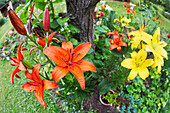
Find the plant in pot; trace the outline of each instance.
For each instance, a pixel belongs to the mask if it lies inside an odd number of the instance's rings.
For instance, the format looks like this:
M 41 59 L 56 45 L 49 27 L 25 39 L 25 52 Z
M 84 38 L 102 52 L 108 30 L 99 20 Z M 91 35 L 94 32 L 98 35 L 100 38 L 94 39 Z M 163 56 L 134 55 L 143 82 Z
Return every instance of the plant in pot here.
M 119 94 L 118 92 L 113 92 L 115 91 L 111 90 L 110 91 L 103 95 L 100 95 L 99 99 L 102 104 L 106 106 L 110 106 L 114 105 L 115 106 L 121 104 L 118 102 L 118 98 Z

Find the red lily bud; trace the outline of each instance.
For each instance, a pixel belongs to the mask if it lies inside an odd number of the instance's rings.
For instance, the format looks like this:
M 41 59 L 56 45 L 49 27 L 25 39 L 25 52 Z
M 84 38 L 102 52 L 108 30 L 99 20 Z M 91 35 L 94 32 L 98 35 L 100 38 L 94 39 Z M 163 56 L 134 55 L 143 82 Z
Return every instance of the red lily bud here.
M 44 29 L 47 31 L 49 31 L 50 25 L 50 18 L 48 8 L 46 7 L 44 14 L 43 21 Z
M 10 10 L 9 8 L 8 13 L 9 17 L 11 22 L 13 26 L 19 34 L 23 35 L 27 35 L 27 32 L 23 23 L 20 19 L 11 8 Z

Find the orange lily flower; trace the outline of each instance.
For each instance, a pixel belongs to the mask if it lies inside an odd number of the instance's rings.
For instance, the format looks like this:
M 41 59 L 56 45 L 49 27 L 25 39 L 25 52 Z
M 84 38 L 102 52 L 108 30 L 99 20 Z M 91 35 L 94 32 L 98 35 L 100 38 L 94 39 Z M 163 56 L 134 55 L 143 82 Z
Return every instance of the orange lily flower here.
M 127 8 L 126 11 L 129 15 L 131 11 L 131 9 L 129 8 Z
M 91 43 L 88 42 L 81 44 L 74 49 L 72 44 L 70 41 L 66 43 L 64 42 L 62 43 L 62 47 L 52 46 L 45 48 L 43 52 L 46 55 L 58 65 L 54 68 L 54 69 L 52 73 L 52 78 L 57 82 L 62 78 L 69 73 L 69 71 L 75 76 L 78 81 L 78 82 L 83 90 L 85 89 L 85 81 L 83 71 L 90 71 L 97 72 L 96 67 L 90 62 L 82 59 L 87 53 L 91 47 Z
M 125 5 L 122 7 L 127 7 L 125 6 L 129 3 L 125 2 L 123 4 Z
M 39 40 L 36 41 L 38 44 L 42 46 L 43 49 L 46 45 L 45 37 L 44 39 L 41 39 L 39 35 L 37 33 L 35 29 L 34 30 L 36 34 L 39 39 Z M 58 32 L 55 31 L 49 35 L 47 39 L 47 46 L 49 46 L 50 42 L 53 40 L 59 41 L 58 40 L 56 37 L 54 40 L 53 36 Z M 30 56 L 31 52 L 37 47 L 34 47 L 30 50 L 29 54 Z
M 106 5 L 104 4 L 98 7 L 101 9 L 102 9 L 106 7 Z
M 12 84 L 14 83 L 13 79 L 15 75 L 16 78 L 21 78 L 15 73 L 17 73 L 21 71 L 27 71 L 26 67 L 25 67 L 21 61 L 23 60 L 21 59 L 24 59 L 22 54 L 21 51 L 22 42 L 19 46 L 18 51 L 18 59 L 15 55 L 14 57 L 10 57 L 11 61 L 11 65 L 13 66 L 17 66 L 15 70 L 13 72 L 11 76 L 11 80 Z M 25 48 L 22 49 L 25 50 Z
M 114 38 L 119 38 L 118 35 L 122 36 L 123 37 L 125 36 L 123 34 L 118 32 L 118 31 L 115 30 L 114 32 L 108 32 L 107 35 L 113 35 Z
M 121 40 L 123 39 L 121 38 L 113 38 L 113 40 L 110 40 L 110 43 L 113 45 L 110 46 L 110 50 L 112 50 L 116 48 L 117 48 L 117 51 L 121 51 L 121 46 L 126 46 L 127 48 L 127 44 Z
M 27 78 L 32 80 L 34 81 L 27 82 L 22 86 L 23 90 L 27 92 L 35 92 L 34 95 L 35 97 L 43 106 L 48 107 L 44 101 L 44 90 L 49 89 L 53 89 L 58 87 L 58 85 L 56 83 L 45 79 L 41 80 L 40 76 L 39 75 L 39 71 L 41 64 L 40 62 L 39 64 L 35 65 L 35 66 L 32 71 L 32 74 L 31 74 L 28 72 L 25 74 Z

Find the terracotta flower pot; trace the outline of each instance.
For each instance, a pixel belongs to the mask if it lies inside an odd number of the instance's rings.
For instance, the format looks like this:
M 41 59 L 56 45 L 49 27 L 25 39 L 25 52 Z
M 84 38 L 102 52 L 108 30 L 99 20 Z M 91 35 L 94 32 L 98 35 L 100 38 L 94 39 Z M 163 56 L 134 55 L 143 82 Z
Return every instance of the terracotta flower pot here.
M 104 99 L 102 94 L 101 96 L 100 94 L 99 98 L 100 102 L 104 105 L 107 106 L 113 106 L 111 105 L 115 102 L 109 103 L 108 100 Z M 112 90 L 108 91 L 112 94 L 114 94 L 116 93 Z M 104 94 L 104 96 L 108 95 L 106 94 L 108 93 Z M 115 99 L 116 99 L 116 98 L 115 97 Z

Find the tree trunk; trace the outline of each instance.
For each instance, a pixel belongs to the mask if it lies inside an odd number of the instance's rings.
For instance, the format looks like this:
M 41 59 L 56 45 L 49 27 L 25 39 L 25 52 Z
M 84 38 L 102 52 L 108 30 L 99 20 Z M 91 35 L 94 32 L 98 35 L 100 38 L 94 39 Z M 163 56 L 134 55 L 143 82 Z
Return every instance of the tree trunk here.
M 94 41 L 93 43 L 94 37 L 94 11 L 96 4 L 101 0 L 66 0 L 67 10 L 67 14 L 69 17 L 71 21 L 70 23 L 77 27 L 80 31 L 80 34 L 77 34 L 73 37 L 77 39 L 78 39 L 78 41 L 88 42 L 92 43 L 93 46 L 92 46 L 94 49 Z

